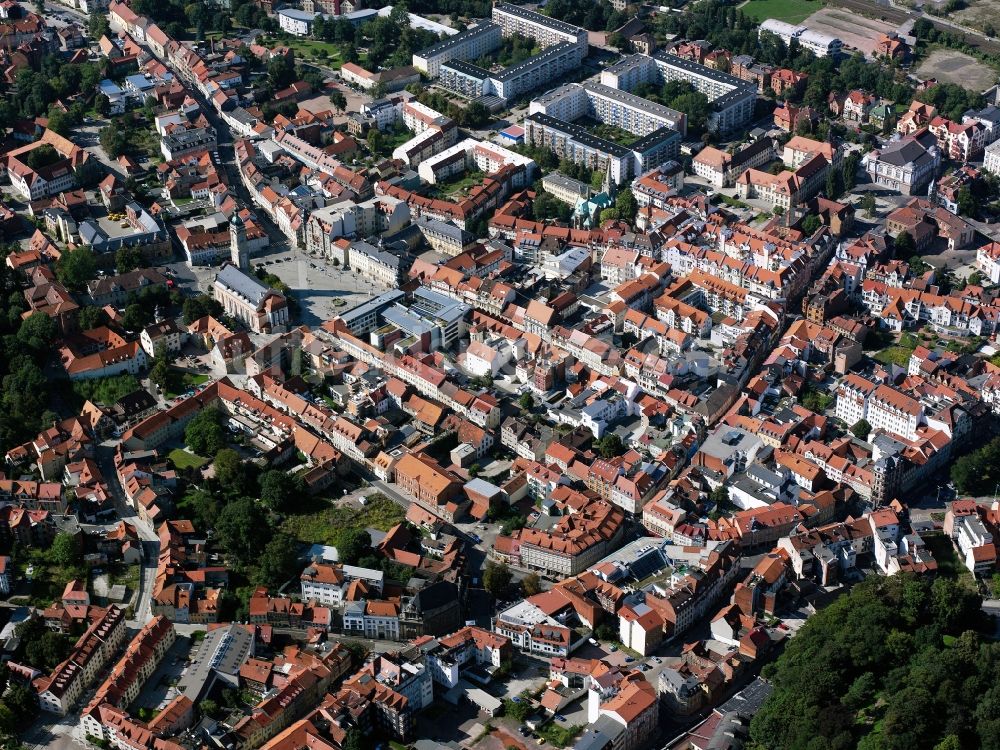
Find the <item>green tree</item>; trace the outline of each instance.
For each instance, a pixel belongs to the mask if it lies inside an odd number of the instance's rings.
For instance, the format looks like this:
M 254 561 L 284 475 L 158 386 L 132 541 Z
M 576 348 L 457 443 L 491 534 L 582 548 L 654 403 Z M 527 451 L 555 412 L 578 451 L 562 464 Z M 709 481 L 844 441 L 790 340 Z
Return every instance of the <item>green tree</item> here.
M 204 489 L 191 489 L 184 496 L 177 505 L 183 512 L 183 517 L 191 517 L 197 527 L 203 529 L 213 529 L 223 506 L 219 499 L 211 492 Z
M 128 304 L 125 309 L 122 318 L 122 325 L 125 329 L 134 333 L 138 333 L 148 325 L 151 318 L 151 314 L 149 310 L 141 305 L 137 304 Z
M 381 131 L 376 128 L 372 128 L 369 132 L 367 138 L 367 146 L 373 155 L 381 155 L 383 149 L 385 144 L 385 138 Z
M 26 659 L 29 664 L 45 671 L 49 671 L 63 661 L 69 653 L 69 644 L 65 636 L 60 633 L 46 630 L 37 636 L 30 639 L 25 648 Z
M 358 728 L 352 727 L 346 731 L 344 740 L 342 746 L 342 750 L 364 750 L 365 746 L 364 737 L 363 733 Z
M 843 173 L 841 169 L 831 166 L 828 170 L 826 181 L 825 190 L 827 197 L 834 200 L 840 197 L 844 190 L 844 184 Z
M 341 563 L 354 564 L 371 551 L 371 538 L 366 529 L 356 528 L 347 531 L 340 536 L 337 543 L 338 559 Z
M 162 389 L 166 388 L 172 376 L 171 366 L 172 360 L 164 345 L 159 343 L 155 350 L 155 355 L 153 364 L 150 370 L 149 377 L 150 381 L 157 385 Z
M 541 581 L 539 575 L 536 573 L 530 573 L 521 580 L 522 588 L 525 596 L 532 596 L 541 592 Z
M 611 432 L 594 442 L 594 446 L 602 457 L 606 458 L 610 458 L 621 455 L 624 451 L 624 443 L 621 437 L 617 433 Z
M 49 550 L 48 554 L 52 561 L 61 566 L 67 567 L 78 565 L 81 561 L 81 551 L 80 546 L 76 537 L 68 533 L 63 532 L 56 535 Z
M 143 259 L 141 251 L 137 247 L 131 246 L 122 246 L 116 253 L 116 267 L 117 273 L 122 274 L 127 273 L 143 266 Z
M 730 506 L 730 500 L 728 488 L 723 484 L 722 484 L 712 490 L 709 495 L 709 501 L 713 503 L 717 510 L 724 510 Z
M 99 93 L 95 98 L 94 105 L 96 113 L 102 117 L 106 117 L 110 114 L 111 108 L 111 104 L 109 99 L 104 93 Z
M 239 496 L 251 494 L 256 477 L 256 467 L 251 463 L 243 460 L 238 452 L 231 448 L 221 448 L 215 455 L 213 462 L 213 470 L 216 481 L 221 487 L 226 495 Z
M 977 204 L 971 190 L 968 186 L 963 186 L 958 192 L 956 198 L 956 202 L 959 214 L 963 216 L 974 217 L 977 213 Z
M 301 571 L 301 567 L 299 563 L 299 551 L 301 544 L 291 536 L 285 533 L 278 533 L 265 545 L 255 577 L 256 583 L 273 590 L 279 587 Z
M 185 324 L 189 325 L 197 320 L 208 315 L 215 317 L 221 316 L 223 312 L 221 304 L 209 295 L 203 294 L 188 298 L 184 301 L 182 309 L 183 319 Z
M 223 426 L 223 415 L 220 409 L 214 408 L 206 408 L 198 412 L 191 420 L 185 428 L 185 442 L 190 449 L 197 454 L 204 456 L 210 456 L 215 455 L 226 446 L 226 435 Z
M 110 321 L 105 309 L 92 305 L 82 307 L 78 315 L 78 324 L 81 330 L 85 331 L 105 325 Z
M 864 419 L 859 419 L 851 428 L 852 433 L 861 440 L 866 440 L 872 429 L 872 427 L 868 421 Z
M 534 408 L 535 404 L 534 398 L 531 394 L 526 392 L 519 397 L 518 403 L 522 410 L 526 411 L 530 411 Z
M 292 506 L 294 499 L 302 497 L 304 490 L 302 482 L 285 471 L 271 469 L 263 473 L 259 478 L 261 501 L 269 508 L 276 511 L 288 510 Z
M 486 565 L 483 576 L 483 585 L 486 590 L 494 596 L 498 598 L 502 598 L 508 590 L 511 584 L 513 577 L 511 572 L 505 563 L 496 563 L 490 560 Z
M 249 498 L 239 498 L 224 506 L 218 518 L 215 528 L 217 537 L 229 555 L 236 561 L 245 566 L 256 560 L 271 537 L 272 530 L 269 524 L 263 519 L 254 501 Z
M 811 236 L 823 225 L 820 217 L 815 214 L 810 214 L 803 218 L 801 225 L 801 230 L 807 235 Z
M 347 106 L 347 101 L 345 96 L 340 90 L 335 90 L 329 95 L 329 99 L 338 112 L 342 112 L 346 110 Z
M 48 124 L 48 128 L 59 135 L 68 136 L 74 124 L 72 116 L 67 112 L 57 108 L 51 108 L 49 113 Z
M 94 278 L 97 267 L 96 258 L 91 247 L 86 245 L 82 245 L 63 253 L 57 263 L 56 270 L 57 279 L 68 287 L 75 290 L 81 289 L 86 282 Z
M 221 716 L 218 704 L 214 700 L 208 699 L 203 699 L 198 702 L 198 708 L 202 716 L 214 718 Z
M 901 259 L 908 259 L 916 253 L 916 246 L 912 235 L 906 231 L 901 231 L 895 238 L 893 244 L 896 258 Z
M 102 148 L 110 158 L 116 159 L 126 152 L 128 141 L 127 133 L 118 124 L 114 122 L 100 129 L 99 136 L 99 141 Z
M 876 201 L 874 196 L 870 192 L 866 192 L 862 197 L 859 204 L 869 218 L 874 218 L 876 213 Z
M 620 218 L 629 222 L 633 221 L 638 211 L 638 204 L 631 190 L 625 187 L 618 195 L 616 199 L 615 207 Z
M 17 333 L 17 341 L 36 352 L 42 352 L 48 349 L 54 341 L 58 333 L 57 325 L 53 319 L 43 312 L 35 312 L 23 321 Z
M 108 16 L 102 13 L 90 13 L 88 20 L 88 32 L 93 39 L 98 41 L 109 32 L 110 26 Z

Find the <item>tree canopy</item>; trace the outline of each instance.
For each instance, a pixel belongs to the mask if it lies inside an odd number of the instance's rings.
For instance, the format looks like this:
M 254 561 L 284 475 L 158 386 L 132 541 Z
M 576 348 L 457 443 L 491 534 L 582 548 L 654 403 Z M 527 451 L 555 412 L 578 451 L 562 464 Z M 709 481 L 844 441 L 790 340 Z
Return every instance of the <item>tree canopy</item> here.
M 222 425 L 223 415 L 220 409 L 209 408 L 200 410 L 191 420 L 185 428 L 185 442 L 197 454 L 211 456 L 215 455 L 226 446 L 225 431 Z
M 908 575 L 869 578 L 807 621 L 776 663 L 764 669 L 775 689 L 751 724 L 752 739 L 765 750 L 810 750 L 814 748 L 862 748 L 866 750 L 931 750 L 954 735 L 963 747 L 1000 748 L 1000 644 L 982 642 L 973 628 L 980 618 L 980 597 L 953 579 L 932 580 Z

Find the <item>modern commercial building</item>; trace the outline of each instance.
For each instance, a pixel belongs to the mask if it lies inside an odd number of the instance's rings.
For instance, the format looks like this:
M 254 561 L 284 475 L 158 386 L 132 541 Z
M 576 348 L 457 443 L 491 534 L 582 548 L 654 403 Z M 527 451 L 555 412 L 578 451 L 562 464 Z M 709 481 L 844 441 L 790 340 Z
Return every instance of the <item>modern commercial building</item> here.
M 779 37 L 787 46 L 794 38 L 802 48 L 808 50 L 818 57 L 830 56 L 835 57 L 841 54 L 842 48 L 842 41 L 835 37 L 815 31 L 801 25 L 795 25 L 774 19 L 767 19 L 759 26 L 758 35 L 767 32 Z
M 308 12 L 293 8 L 281 8 L 277 13 L 280 28 L 285 31 L 295 36 L 307 36 L 311 34 L 312 26 L 316 18 L 323 14 L 312 12 Z
M 659 52 L 652 56 L 638 55 L 629 56 L 602 71 L 600 83 L 624 91 L 629 91 L 642 84 L 661 85 L 669 81 L 685 81 L 707 97 L 712 107 L 708 123 L 709 130 L 726 133 L 739 129 L 752 119 L 756 97 L 756 90 L 752 84 L 732 75 L 665 52 Z
M 404 344 L 408 339 L 422 342 L 425 352 L 448 348 L 467 332 L 466 317 L 471 307 L 422 286 L 414 291 L 412 299 L 408 305 L 397 303 L 381 312 L 385 325 L 371 335 L 373 345 L 381 348 L 399 340 L 398 333 L 402 331 Z
M 453 36 L 413 55 L 412 65 L 433 79 L 441 74 L 441 66 L 446 62 L 476 59 L 494 50 L 501 44 L 502 34 L 500 26 L 494 23 L 485 22 Z
M 287 301 L 283 295 L 276 291 L 267 287 L 248 275 L 232 264 L 225 264 L 217 275 L 213 284 L 213 297 L 222 304 L 225 311 L 257 333 L 280 332 L 287 326 L 289 319 L 289 311 Z

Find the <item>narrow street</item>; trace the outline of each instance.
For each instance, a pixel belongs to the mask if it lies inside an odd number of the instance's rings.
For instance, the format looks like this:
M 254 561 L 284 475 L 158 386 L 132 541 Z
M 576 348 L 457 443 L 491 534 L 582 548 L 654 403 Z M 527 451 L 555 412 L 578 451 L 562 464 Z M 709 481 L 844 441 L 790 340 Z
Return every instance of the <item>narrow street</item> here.
M 107 441 L 98 446 L 97 459 L 99 467 L 115 500 L 116 508 L 120 518 L 130 524 L 134 525 L 142 542 L 143 562 L 137 592 L 134 618 L 127 623 L 130 629 L 140 629 L 151 617 L 151 597 L 155 579 L 159 554 L 159 539 L 152 527 L 137 515 L 135 511 L 128 503 L 115 471 L 113 441 Z

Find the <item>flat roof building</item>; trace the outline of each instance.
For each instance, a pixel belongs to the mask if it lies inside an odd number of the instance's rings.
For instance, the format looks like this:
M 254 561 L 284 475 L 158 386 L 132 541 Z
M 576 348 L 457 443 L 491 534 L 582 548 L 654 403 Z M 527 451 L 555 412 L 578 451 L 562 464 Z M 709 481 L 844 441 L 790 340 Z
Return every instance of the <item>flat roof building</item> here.
M 441 70 L 441 65 L 454 60 L 461 61 L 476 59 L 500 46 L 502 38 L 501 27 L 495 23 L 484 22 L 427 48 L 413 55 L 412 65 L 432 78 L 439 77 Z
M 504 37 L 518 34 L 535 39 L 543 47 L 565 42 L 573 43 L 581 48 L 585 57 L 588 46 L 588 35 L 587 30 L 523 7 L 504 3 L 493 6 L 492 17 L 493 22 L 501 27 Z

